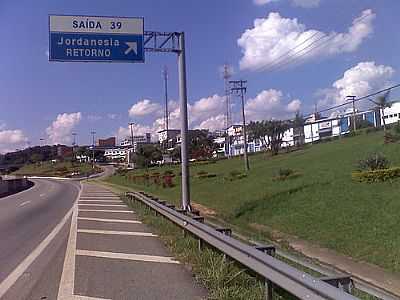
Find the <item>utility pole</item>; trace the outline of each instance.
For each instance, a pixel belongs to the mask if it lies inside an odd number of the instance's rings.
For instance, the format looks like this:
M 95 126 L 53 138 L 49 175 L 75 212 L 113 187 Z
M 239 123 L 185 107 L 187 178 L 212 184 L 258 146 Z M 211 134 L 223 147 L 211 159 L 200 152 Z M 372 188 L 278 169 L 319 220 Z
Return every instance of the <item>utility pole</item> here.
M 76 145 L 76 139 L 77 133 L 73 132 L 72 134 L 73 138 L 73 141 L 72 146 L 75 147 Z
M 94 152 L 95 144 L 95 136 L 96 132 L 95 131 L 91 131 L 92 139 L 92 167 L 94 170 L 95 158 L 95 150 Z
M 244 155 L 245 167 L 245 171 L 248 172 L 250 168 L 249 163 L 247 151 L 247 139 L 246 126 L 245 111 L 244 107 L 245 105 L 245 94 L 247 91 L 247 81 L 239 80 L 235 81 L 229 81 L 231 93 L 235 93 L 239 95 L 241 97 L 242 107 L 242 118 L 243 126 L 242 131 L 243 129 L 244 147 Z
M 353 128 L 355 133 L 357 129 L 356 126 L 356 119 L 355 104 L 356 96 L 352 96 L 352 95 L 350 96 L 346 96 L 346 100 L 348 101 L 352 101 L 352 105 L 353 111 L 352 115 L 353 123 Z
M 164 122 L 166 133 L 166 139 L 167 143 L 166 146 L 168 149 L 169 133 L 169 120 L 168 101 L 168 70 L 167 66 L 164 66 L 163 73 L 164 82 L 165 98 L 165 114 L 164 118 L 165 118 Z
M 231 109 L 230 96 L 230 92 L 229 79 L 232 75 L 228 65 L 226 63 L 224 66 L 223 74 L 225 89 L 226 114 L 225 127 L 226 136 L 225 143 L 225 153 L 228 158 L 230 158 L 231 157 L 230 152 L 230 141 L 228 133 L 228 128 L 232 125 Z
M 128 166 L 132 161 L 131 155 L 134 156 L 133 155 L 134 139 L 133 130 L 133 126 L 136 124 L 132 122 L 129 123 L 130 128 L 131 138 L 131 143 L 132 151 L 129 152 L 132 153 L 129 155 L 128 162 Z

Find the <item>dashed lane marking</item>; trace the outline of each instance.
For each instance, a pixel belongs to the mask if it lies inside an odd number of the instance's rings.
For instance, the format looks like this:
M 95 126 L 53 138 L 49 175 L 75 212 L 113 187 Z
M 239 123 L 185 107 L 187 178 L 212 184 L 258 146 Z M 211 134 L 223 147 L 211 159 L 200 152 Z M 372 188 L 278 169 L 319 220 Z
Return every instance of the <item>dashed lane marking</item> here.
M 180 264 L 179 261 L 175 261 L 173 257 L 156 256 L 145 255 L 131 254 L 122 253 L 106 252 L 94 251 L 84 250 L 80 250 L 78 249 L 76 254 L 80 256 L 98 257 L 102 258 L 119 259 L 124 260 L 139 261 L 150 262 L 163 263 L 176 264 Z
M 92 204 L 85 203 L 81 203 L 80 202 L 79 207 L 84 206 L 94 206 L 105 207 L 103 206 L 110 207 L 127 207 L 126 205 L 122 204 L 96 204 L 90 203 Z
M 114 219 L 108 219 L 96 218 L 78 217 L 78 220 L 94 221 L 99 222 L 117 223 L 125 223 L 138 224 L 142 224 L 142 222 L 134 220 L 130 220 Z
M 151 233 L 145 232 L 141 232 L 121 231 L 117 231 L 99 230 L 79 229 L 78 228 L 78 233 L 98 234 L 107 235 L 118 235 L 133 236 L 152 237 L 156 237 L 158 236 Z
M 134 212 L 130 210 L 112 210 L 98 209 L 100 210 L 92 209 L 79 209 L 80 212 L 102 212 L 119 213 L 131 213 L 133 214 Z
M 19 204 L 19 207 L 22 207 L 32 202 L 28 200 L 29 201 L 22 202 L 24 203 Z

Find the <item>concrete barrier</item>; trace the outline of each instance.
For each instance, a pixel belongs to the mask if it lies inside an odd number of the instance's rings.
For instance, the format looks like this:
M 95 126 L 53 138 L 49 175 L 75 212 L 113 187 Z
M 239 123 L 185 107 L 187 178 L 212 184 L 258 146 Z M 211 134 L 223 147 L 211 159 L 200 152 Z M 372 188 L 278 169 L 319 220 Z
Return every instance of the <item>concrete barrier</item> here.
M 27 189 L 33 186 L 33 182 L 30 181 L 26 178 L 21 178 L 7 179 L 3 180 L 0 176 L 0 197 L 2 197 L 10 195 Z

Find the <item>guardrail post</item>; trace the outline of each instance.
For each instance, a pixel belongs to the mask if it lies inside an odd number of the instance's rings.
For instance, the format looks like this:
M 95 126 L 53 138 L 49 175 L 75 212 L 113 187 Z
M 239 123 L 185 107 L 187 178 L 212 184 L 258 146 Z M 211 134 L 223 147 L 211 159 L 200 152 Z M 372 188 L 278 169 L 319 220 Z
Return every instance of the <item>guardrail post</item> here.
M 270 280 L 266 279 L 265 280 L 265 299 L 268 300 L 272 300 L 273 298 L 273 284 Z M 258 245 L 254 248 L 265 253 L 268 255 L 275 256 L 275 254 L 276 250 L 274 246 L 266 246 Z
M 267 280 L 265 280 L 265 299 L 268 300 L 273 300 L 273 285 L 271 281 Z
M 348 275 L 344 275 L 340 276 L 330 276 L 322 277 L 319 279 L 327 283 L 348 293 L 351 293 L 353 285 L 353 282 L 350 276 Z

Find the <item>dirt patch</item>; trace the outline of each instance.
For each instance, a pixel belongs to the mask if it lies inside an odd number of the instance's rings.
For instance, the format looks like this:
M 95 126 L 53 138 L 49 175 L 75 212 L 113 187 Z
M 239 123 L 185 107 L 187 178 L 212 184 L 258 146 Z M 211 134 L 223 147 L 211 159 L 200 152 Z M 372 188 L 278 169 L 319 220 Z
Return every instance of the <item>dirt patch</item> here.
M 275 241 L 281 243 L 279 242 L 284 242 L 286 239 L 286 235 L 281 232 L 274 229 L 266 225 L 264 225 L 256 223 L 250 223 L 249 226 L 254 229 L 261 232 L 265 233 Z
M 207 207 L 197 203 L 192 203 L 193 208 L 199 211 L 200 211 L 201 214 L 211 216 L 215 216 L 218 214 L 215 211 Z

